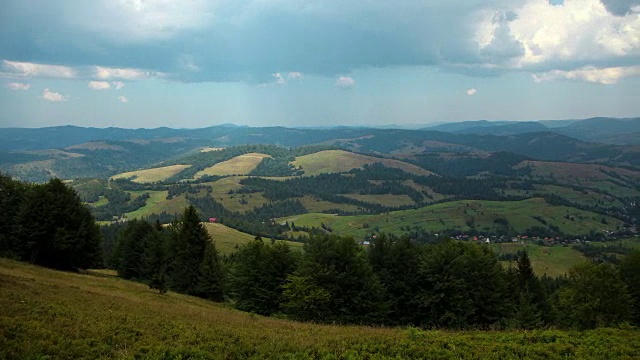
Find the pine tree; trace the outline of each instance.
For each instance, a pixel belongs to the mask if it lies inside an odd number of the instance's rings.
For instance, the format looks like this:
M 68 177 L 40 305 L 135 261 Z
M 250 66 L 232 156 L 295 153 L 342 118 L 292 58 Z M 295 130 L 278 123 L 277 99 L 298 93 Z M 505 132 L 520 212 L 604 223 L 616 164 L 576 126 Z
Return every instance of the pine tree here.
M 518 255 L 516 268 L 514 272 L 514 285 L 513 302 L 515 306 L 514 318 L 518 327 L 528 329 L 536 328 L 545 323 L 550 323 L 553 317 L 551 307 L 543 285 L 540 280 L 535 274 L 529 257 L 527 251 L 520 251 Z
M 633 306 L 632 309 L 632 314 L 633 320 L 636 325 L 640 325 L 640 250 L 637 250 L 627 255 L 622 261 L 619 266 L 620 275 L 623 281 L 627 286 L 628 291 L 631 297 Z
M 204 298 L 215 301 L 224 301 L 224 277 L 223 268 L 216 248 L 214 242 L 209 242 L 205 249 L 204 257 L 199 269 L 199 281 L 197 291 L 197 295 Z
M 148 242 L 144 260 L 145 266 L 145 273 L 148 280 L 148 284 L 151 289 L 157 289 L 161 295 L 162 294 L 166 293 L 168 286 L 167 276 L 168 258 L 166 238 L 165 234 L 160 231 L 155 231 L 152 236 L 148 240 Z
M 171 236 L 173 244 L 174 259 L 171 265 L 171 288 L 176 291 L 191 294 L 196 294 L 198 290 L 200 266 L 203 261 L 207 244 L 211 242 L 210 236 L 200 221 L 198 213 L 193 206 L 189 206 L 185 210 L 182 217 L 178 223 Z
M 116 252 L 118 259 L 117 264 L 117 268 L 119 276 L 126 279 L 141 280 L 147 280 L 147 275 L 145 269 L 145 255 L 150 242 L 154 240 L 156 231 L 152 225 L 145 221 L 135 219 L 128 222 L 124 228 L 119 233 L 117 238 L 118 242 Z

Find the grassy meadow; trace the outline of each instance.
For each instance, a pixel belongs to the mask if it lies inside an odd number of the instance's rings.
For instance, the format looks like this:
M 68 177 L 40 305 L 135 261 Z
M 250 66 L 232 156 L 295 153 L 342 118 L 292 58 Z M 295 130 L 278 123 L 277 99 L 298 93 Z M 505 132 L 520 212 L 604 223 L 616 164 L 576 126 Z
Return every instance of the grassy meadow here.
M 533 244 L 509 243 L 499 243 L 495 244 L 491 244 L 492 250 L 497 254 L 514 254 L 522 250 L 526 250 L 529 255 L 533 269 L 538 276 L 547 275 L 551 277 L 555 277 L 566 274 L 570 268 L 584 261 L 588 260 L 582 253 L 570 246 L 540 246 Z M 503 261 L 504 267 L 516 267 L 516 261 Z
M 196 173 L 194 178 L 198 178 L 209 175 L 225 176 L 230 175 L 244 175 L 248 174 L 256 168 L 264 158 L 271 157 L 270 155 L 258 153 L 248 153 L 246 154 L 240 155 L 228 160 L 217 163 Z
M 239 247 L 253 240 L 255 236 L 245 233 L 244 233 L 219 223 L 203 223 L 206 229 L 214 241 L 215 241 L 216 247 L 221 254 L 229 255 Z M 286 241 L 293 249 L 302 250 L 302 243 Z
M 168 166 L 149 169 L 127 172 L 115 175 L 110 178 L 115 179 L 126 179 L 133 178 L 132 181 L 139 183 L 152 183 L 165 180 L 186 169 L 187 168 L 191 167 L 191 165 L 172 165 Z
M 379 158 L 350 152 L 342 150 L 326 150 L 298 157 L 291 163 L 296 167 L 301 166 L 304 171 L 304 175 L 309 176 L 317 175 L 325 173 L 334 173 L 347 172 L 355 168 L 361 168 L 366 164 L 381 163 L 388 167 L 401 169 L 403 171 L 419 175 L 430 175 L 432 173 L 417 166 L 397 160 L 391 159 Z
M 101 272 L 79 274 L 55 271 L 0 258 L 0 357 L 4 359 L 45 359 L 58 358 L 81 359 L 385 359 L 603 359 L 635 359 L 640 352 L 640 335 L 637 330 L 605 329 L 586 331 L 537 330 L 533 331 L 444 331 L 409 328 L 383 328 L 355 326 L 319 325 L 258 316 L 233 310 L 229 306 L 170 292 L 161 296 L 143 284 L 126 281 Z

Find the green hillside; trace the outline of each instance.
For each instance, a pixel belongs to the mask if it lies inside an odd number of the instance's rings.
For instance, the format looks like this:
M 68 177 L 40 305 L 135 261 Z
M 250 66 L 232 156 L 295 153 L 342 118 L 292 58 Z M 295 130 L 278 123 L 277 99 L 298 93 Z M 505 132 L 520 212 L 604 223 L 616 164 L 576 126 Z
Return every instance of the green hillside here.
M 473 227 L 481 231 L 495 230 L 501 226 L 495 219 L 506 219 L 513 230 L 520 233 L 534 226 L 556 226 L 565 234 L 583 234 L 592 231 L 612 230 L 623 223 L 618 220 L 607 216 L 564 206 L 554 206 L 547 203 L 542 199 L 535 198 L 519 201 L 495 201 L 465 200 L 442 203 L 416 209 L 396 211 L 373 215 L 339 216 L 328 214 L 312 213 L 282 218 L 281 221 L 295 222 L 295 226 L 320 227 L 322 222 L 340 235 L 350 235 L 360 238 L 373 232 L 381 232 L 401 234 L 408 228 L 421 228 L 427 231 L 439 231 L 447 229 L 469 230 Z M 547 223 L 542 223 L 539 219 Z
M 57 358 L 90 359 L 130 358 L 143 359 L 227 359 L 250 358 L 289 359 L 384 359 L 388 358 L 471 359 L 508 359 L 515 358 L 550 359 L 633 359 L 640 351 L 640 338 L 635 330 L 602 329 L 587 331 L 536 330 L 532 331 L 425 331 L 412 328 L 380 328 L 353 326 L 318 325 L 264 317 L 233 310 L 224 305 L 174 293 L 159 295 L 142 284 L 126 281 L 97 272 L 90 272 L 84 275 L 50 270 L 0 258 L 0 353 L 0 359 L 34 359 Z
M 215 242 L 217 248 L 220 253 L 228 255 L 235 251 L 239 247 L 254 240 L 254 236 L 249 234 L 244 233 L 234 229 L 218 223 L 203 223 L 203 224 Z M 301 250 L 303 244 L 298 242 L 284 241 L 287 243 L 294 249 Z
M 139 183 L 151 183 L 165 180 L 175 175 L 185 169 L 190 167 L 192 165 L 171 165 L 167 166 L 135 171 L 127 172 L 115 175 L 110 178 L 115 179 L 128 179 L 132 178 L 132 181 Z

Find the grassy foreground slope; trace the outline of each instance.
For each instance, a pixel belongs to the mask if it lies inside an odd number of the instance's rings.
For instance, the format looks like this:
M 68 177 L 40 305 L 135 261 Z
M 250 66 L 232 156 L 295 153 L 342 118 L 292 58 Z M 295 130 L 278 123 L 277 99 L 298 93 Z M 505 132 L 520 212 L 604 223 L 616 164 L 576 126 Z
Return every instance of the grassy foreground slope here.
M 386 358 L 471 359 L 503 359 L 518 358 L 541 359 L 633 359 L 640 351 L 640 336 L 636 330 L 603 329 L 579 332 L 550 330 L 532 331 L 469 331 L 465 332 L 425 331 L 412 328 L 400 329 L 308 324 L 250 315 L 208 301 L 174 293 L 159 295 L 144 285 L 106 276 L 66 273 L 0 259 L 0 354 L 0 358 L 66 358 L 83 359 L 116 358 L 157 359 L 195 358 L 200 359 L 235 359 L 258 358 L 287 359 L 382 359 Z

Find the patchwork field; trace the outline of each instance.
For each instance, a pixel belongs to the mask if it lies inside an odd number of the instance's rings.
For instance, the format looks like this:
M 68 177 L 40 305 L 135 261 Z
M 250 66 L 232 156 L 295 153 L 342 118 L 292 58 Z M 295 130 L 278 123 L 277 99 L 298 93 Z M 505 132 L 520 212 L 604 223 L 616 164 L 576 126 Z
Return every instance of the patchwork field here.
M 517 359 L 633 359 L 640 353 L 640 337 L 637 330 L 602 329 L 590 331 L 537 330 L 533 331 L 429 331 L 412 328 L 380 328 L 357 326 L 318 325 L 258 316 L 234 310 L 224 305 L 170 292 L 161 296 L 144 285 L 127 281 L 96 272 L 84 275 L 50 270 L 0 258 L 0 350 L 0 359 L 43 359 L 47 358 L 92 359 L 130 358 L 135 359 L 237 359 L 241 358 L 270 359 L 418 359 Z
M 239 182 L 246 177 L 242 176 L 231 176 L 217 180 L 217 181 L 204 184 L 211 186 L 212 191 L 211 196 L 228 210 L 238 212 L 245 212 L 250 211 L 267 203 L 269 201 L 260 193 L 240 194 L 232 193 L 242 188 Z
M 388 167 L 401 169 L 406 172 L 421 175 L 431 175 L 433 173 L 411 164 L 393 159 L 379 158 L 350 152 L 342 150 L 326 150 L 298 157 L 292 164 L 297 167 L 301 166 L 304 171 L 304 175 L 309 176 L 318 175 L 324 173 L 334 173 L 347 172 L 355 168 L 362 168 L 365 164 L 381 163 Z
M 459 229 L 467 232 L 472 225 L 479 230 L 488 230 L 498 228 L 499 224 L 495 223 L 495 219 L 502 218 L 508 220 L 508 225 L 518 232 L 523 232 L 528 228 L 535 226 L 545 226 L 533 216 L 543 219 L 549 225 L 559 226 L 560 230 L 568 234 L 580 234 L 607 229 L 611 230 L 622 224 L 619 220 L 599 214 L 562 206 L 553 206 L 540 199 L 535 198 L 519 201 L 484 201 L 464 200 L 436 204 L 413 210 L 404 210 L 374 215 L 340 216 L 312 213 L 279 219 L 291 222 L 294 217 L 297 226 L 320 227 L 321 222 L 329 226 L 337 233 L 361 238 L 373 232 L 381 232 L 401 234 L 408 228 L 421 228 L 428 231 L 438 231 L 446 229 Z
M 233 158 L 229 160 L 217 163 L 212 166 L 200 171 L 195 174 L 194 178 L 198 178 L 209 175 L 225 176 L 230 175 L 247 175 L 257 167 L 264 158 L 271 157 L 270 155 L 258 153 L 247 153 Z
M 115 175 L 110 178 L 115 179 L 127 179 L 132 178 L 132 181 L 139 183 L 151 183 L 155 182 L 162 181 L 171 177 L 187 168 L 191 167 L 191 165 L 173 165 L 169 166 L 161 167 L 156 168 L 127 172 Z

